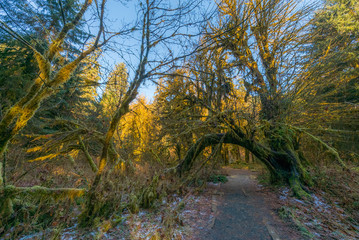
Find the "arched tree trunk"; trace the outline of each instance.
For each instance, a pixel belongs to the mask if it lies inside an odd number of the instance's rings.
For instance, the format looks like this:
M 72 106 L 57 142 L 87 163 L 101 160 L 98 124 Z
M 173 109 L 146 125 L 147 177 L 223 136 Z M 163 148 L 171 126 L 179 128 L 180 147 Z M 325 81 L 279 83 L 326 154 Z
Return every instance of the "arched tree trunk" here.
M 226 132 L 228 133 L 213 134 L 209 134 L 202 137 L 189 149 L 183 160 L 177 167 L 179 175 L 182 176 L 185 172 L 190 170 L 198 156 L 206 147 L 222 143 L 235 144 L 243 147 L 249 151 L 262 162 L 265 164 L 270 173 L 272 182 L 279 181 L 283 181 L 289 184 L 293 190 L 295 195 L 299 197 L 307 197 L 308 195 L 303 189 L 303 183 L 307 184 L 311 182 L 308 175 L 301 165 L 297 152 L 287 144 L 283 144 L 282 142 L 278 142 L 277 150 L 273 150 L 274 146 L 267 147 L 253 140 L 247 139 L 243 134 L 234 132 Z

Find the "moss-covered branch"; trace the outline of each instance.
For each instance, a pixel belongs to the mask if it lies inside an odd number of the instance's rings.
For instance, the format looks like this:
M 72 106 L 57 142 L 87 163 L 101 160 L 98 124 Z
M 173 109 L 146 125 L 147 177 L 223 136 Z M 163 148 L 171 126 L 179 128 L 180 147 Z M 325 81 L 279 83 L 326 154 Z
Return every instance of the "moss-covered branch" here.
M 80 135 L 78 138 L 80 145 L 82 151 L 84 152 L 86 159 L 90 166 L 93 172 L 96 173 L 98 170 L 97 166 L 89 153 Z
M 289 184 L 296 195 L 302 197 L 308 197 L 308 196 L 303 189 L 301 183 L 310 184 L 311 180 L 305 169 L 304 169 L 296 152 L 287 144 L 277 140 L 278 144 L 280 145 L 277 150 L 272 149 L 260 144 L 253 140 L 248 139 L 240 133 L 238 134 L 234 131 L 218 134 L 209 134 L 202 137 L 190 148 L 181 163 L 177 167 L 178 174 L 181 176 L 185 172 L 191 169 L 196 159 L 199 155 L 206 147 L 222 143 L 236 144 L 245 148 L 257 157 L 261 162 L 265 164 L 271 175 L 272 182 L 282 180 Z
M 338 152 L 332 147 L 327 144 L 319 138 L 300 128 L 292 126 L 289 127 L 297 131 L 305 134 L 311 138 L 313 140 L 318 143 L 326 149 L 327 149 L 328 152 L 333 155 L 338 162 L 344 169 L 349 170 L 345 163 L 343 161 L 340 157 Z
M 47 53 L 47 57 L 39 53 L 30 44 L 30 48 L 34 51 L 34 56 L 37 62 L 40 71 L 39 76 L 35 79 L 33 84 L 30 88 L 26 95 L 22 98 L 6 112 L 0 123 L 0 155 L 4 152 L 8 143 L 18 132 L 24 128 L 35 113 L 43 100 L 52 95 L 57 87 L 68 81 L 71 75 L 75 70 L 81 61 L 95 50 L 98 46 L 98 41 L 85 51 L 80 54 L 76 59 L 62 67 L 52 79 L 50 79 L 51 67 L 51 61 L 60 49 L 69 31 L 77 25 L 92 2 L 92 0 L 86 0 L 72 22 L 65 25 L 62 29 L 57 37 L 50 45 L 49 50 Z M 103 17 L 102 15 L 100 20 L 101 30 L 98 34 L 97 41 L 102 33 Z
M 0 192 L 7 198 L 13 198 L 19 195 L 25 194 L 34 197 L 44 197 L 53 198 L 57 200 L 66 198 L 73 199 L 77 197 L 83 196 L 86 192 L 86 190 L 84 189 L 70 188 L 48 188 L 40 186 L 26 187 L 17 187 L 12 185 L 8 185 L 0 188 Z
M 91 5 L 92 1 L 93 0 L 86 0 L 84 4 L 82 6 L 80 10 L 75 17 L 70 23 L 65 24 L 61 31 L 58 35 L 57 37 L 52 43 L 49 48 L 48 55 L 48 57 L 49 61 L 53 61 L 52 60 L 57 52 L 58 52 L 63 42 L 69 31 L 75 27 L 79 22 L 83 16 L 89 6 Z

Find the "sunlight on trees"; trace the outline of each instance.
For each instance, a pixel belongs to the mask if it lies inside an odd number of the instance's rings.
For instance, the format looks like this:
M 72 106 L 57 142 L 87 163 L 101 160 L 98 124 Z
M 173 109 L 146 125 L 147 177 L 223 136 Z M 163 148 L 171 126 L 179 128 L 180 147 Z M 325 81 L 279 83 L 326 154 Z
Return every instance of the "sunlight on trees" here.
M 106 87 L 102 95 L 101 102 L 102 105 L 106 115 L 109 117 L 113 117 L 110 115 L 113 114 L 117 108 L 118 107 L 118 103 L 122 101 L 128 87 L 128 76 L 125 64 L 121 63 L 121 64 L 116 65 L 114 70 L 110 73 L 109 78 L 106 84 Z
M 248 166 L 255 163 L 268 174 L 271 183 L 288 185 L 295 196 L 310 201 L 313 191 L 334 183 L 337 179 L 324 178 L 325 171 L 334 172 L 333 176 L 351 175 L 356 180 L 358 171 L 359 89 L 359 26 L 358 19 L 359 3 L 354 0 L 327 0 L 322 4 L 305 4 L 292 0 L 215 0 L 213 12 L 204 12 L 210 5 L 201 1 L 180 1 L 176 4 L 155 0 L 135 0 L 137 16 L 131 23 L 114 24 L 107 16 L 107 1 L 78 0 L 68 1 L 10 0 L 0 4 L 0 196 L 0 239 L 6 233 L 15 238 L 27 231 L 42 231 L 63 220 L 58 229 L 77 224 L 81 227 L 98 227 L 102 221 L 107 229 L 121 221 L 123 213 L 137 214 L 141 208 L 156 208 L 164 203 L 169 204 L 175 194 L 186 195 L 189 188 L 203 187 L 209 176 L 223 166 L 234 162 Z M 348 211 L 354 212 L 359 209 L 357 202 L 358 191 L 349 189 L 344 205 Z M 140 92 L 149 82 L 158 85 L 153 99 L 146 99 Z M 180 221 L 173 216 L 162 235 L 169 239 L 174 236 L 173 229 Z M 332 193 L 338 199 L 343 193 L 333 186 Z M 29 223 L 28 230 L 16 230 L 18 225 Z M 112 65 L 107 63 L 107 56 L 116 59 Z

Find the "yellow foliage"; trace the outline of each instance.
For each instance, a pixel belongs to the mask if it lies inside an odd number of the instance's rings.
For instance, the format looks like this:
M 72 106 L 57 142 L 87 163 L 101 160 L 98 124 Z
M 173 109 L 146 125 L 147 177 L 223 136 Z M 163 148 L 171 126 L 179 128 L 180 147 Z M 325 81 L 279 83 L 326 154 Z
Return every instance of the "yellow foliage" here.
M 43 139 L 48 139 L 54 135 L 52 134 L 48 134 L 46 135 L 42 135 L 37 137 L 32 140 L 33 142 L 36 141 Z
M 71 176 L 80 177 L 80 175 L 70 171 L 68 171 L 61 167 L 57 167 L 51 172 L 55 175 L 62 176 Z
M 114 169 L 121 171 L 121 172 L 125 171 L 126 167 L 124 162 L 122 161 L 114 167 L 116 168 Z
M 69 154 L 71 157 L 75 159 L 78 155 L 80 151 L 78 150 L 72 150 Z
M 51 154 L 44 156 L 39 157 L 32 160 L 29 160 L 29 162 L 42 161 L 49 159 L 52 159 L 60 155 L 60 153 L 53 153 L 55 154 Z
M 151 137 L 154 133 L 157 126 L 154 126 L 153 121 L 154 123 L 155 116 L 151 105 L 147 103 L 145 97 L 140 96 L 137 101 L 130 106 L 130 113 L 126 115 L 121 119 L 117 133 L 114 138 L 116 142 L 123 142 L 123 146 L 126 147 L 131 148 L 136 160 L 140 160 L 143 153 L 147 151 L 151 146 Z
M 124 63 L 119 63 L 121 64 L 116 65 L 115 69 L 110 74 L 107 84 L 101 100 L 101 105 L 103 106 L 104 112 L 107 117 L 110 117 L 115 113 L 120 101 L 123 100 L 124 95 L 127 90 L 128 84 L 128 76 L 126 66 Z
M 41 146 L 37 146 L 39 147 L 34 147 L 27 150 L 27 153 L 35 152 L 40 151 L 43 149 Z

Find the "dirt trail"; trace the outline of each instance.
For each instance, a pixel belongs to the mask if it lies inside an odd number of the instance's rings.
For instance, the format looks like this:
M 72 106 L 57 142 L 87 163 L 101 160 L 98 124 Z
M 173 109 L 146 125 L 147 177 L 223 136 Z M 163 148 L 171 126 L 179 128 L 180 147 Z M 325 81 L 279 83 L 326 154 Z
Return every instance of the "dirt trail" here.
M 274 211 L 276 201 L 274 200 L 276 196 L 272 193 L 265 192 L 259 188 L 256 179 L 255 173 L 248 170 L 244 170 L 224 168 L 228 175 L 228 182 L 222 185 L 217 191 L 224 195 L 213 199 L 218 202 L 218 207 L 214 207 L 216 217 L 209 230 L 202 233 L 200 239 L 213 240 L 265 240 L 273 239 L 277 240 L 296 239 L 304 239 L 299 234 L 281 221 L 276 215 Z

